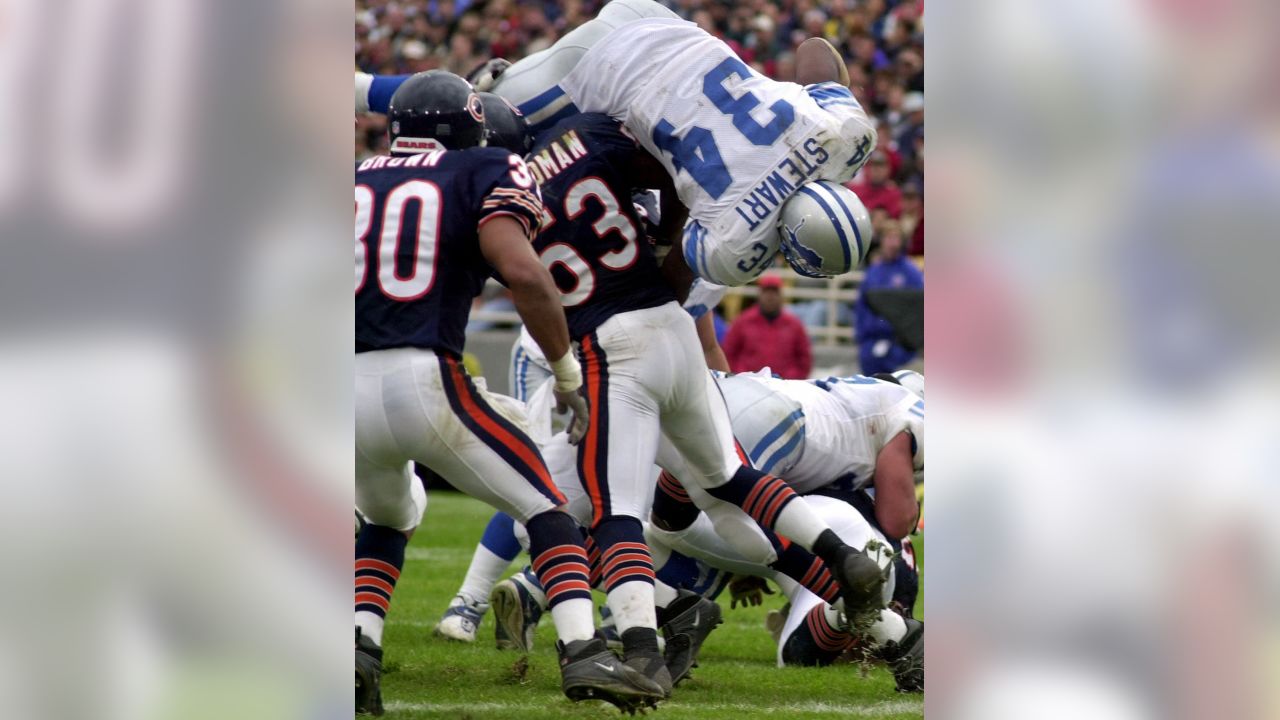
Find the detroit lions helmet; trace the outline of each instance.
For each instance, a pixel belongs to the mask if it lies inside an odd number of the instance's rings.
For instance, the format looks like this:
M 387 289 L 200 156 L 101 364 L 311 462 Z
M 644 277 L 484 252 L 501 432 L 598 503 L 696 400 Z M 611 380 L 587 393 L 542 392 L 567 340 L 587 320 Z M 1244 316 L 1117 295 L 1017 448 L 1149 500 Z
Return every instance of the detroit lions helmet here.
M 778 227 L 781 251 L 792 268 L 801 275 L 817 278 L 834 277 L 851 271 L 863 262 L 872 238 L 872 229 L 868 210 L 854 193 L 838 183 L 826 181 L 816 181 L 803 185 L 782 207 Z
M 432 70 L 413 75 L 398 88 L 391 98 L 387 115 L 390 150 L 393 155 L 407 155 L 442 149 L 454 150 L 485 145 L 485 116 L 481 99 L 468 82 L 460 77 L 443 70 Z

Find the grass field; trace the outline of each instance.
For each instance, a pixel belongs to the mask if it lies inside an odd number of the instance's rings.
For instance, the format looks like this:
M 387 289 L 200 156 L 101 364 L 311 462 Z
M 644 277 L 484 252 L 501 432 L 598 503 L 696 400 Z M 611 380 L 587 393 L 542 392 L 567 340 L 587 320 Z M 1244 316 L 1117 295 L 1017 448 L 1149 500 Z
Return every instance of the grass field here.
M 493 648 L 493 614 L 486 615 L 477 644 L 465 645 L 433 637 L 431 629 L 460 583 L 474 547 L 492 510 L 478 501 L 453 493 L 431 493 L 426 519 L 408 549 L 405 567 L 394 597 L 385 637 L 386 667 L 383 689 L 388 718 L 514 719 L 535 720 L 558 718 L 617 718 L 618 710 L 602 702 L 570 703 L 560 692 L 553 629 L 548 616 L 540 626 L 534 652 L 525 657 Z M 762 718 L 923 718 L 923 696 L 896 694 L 891 674 L 879 667 L 865 675 L 855 666 L 820 668 L 775 668 L 775 647 L 763 624 L 766 612 L 785 603 L 781 595 L 767 596 L 764 607 L 729 610 L 727 593 L 720 598 L 726 621 L 709 637 L 693 675 L 678 687 L 674 696 L 649 714 L 656 718 L 708 720 Z

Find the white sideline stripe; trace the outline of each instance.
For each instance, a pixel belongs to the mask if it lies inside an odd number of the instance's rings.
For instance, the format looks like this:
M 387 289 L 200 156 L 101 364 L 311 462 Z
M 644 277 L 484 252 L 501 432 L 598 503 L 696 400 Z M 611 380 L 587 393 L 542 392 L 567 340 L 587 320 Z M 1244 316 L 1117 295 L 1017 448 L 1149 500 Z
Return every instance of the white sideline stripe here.
M 923 711 L 923 702 L 919 700 L 894 700 L 865 705 L 850 705 L 819 702 L 809 702 L 774 705 L 765 705 L 742 703 L 696 703 L 684 704 L 677 701 L 660 703 L 659 708 L 719 711 L 756 711 L 763 710 L 784 712 L 792 714 L 826 714 L 837 713 L 849 717 L 878 717 L 886 715 Z M 431 712 L 500 711 L 531 711 L 551 709 L 549 704 L 484 702 L 470 703 L 421 703 L 393 701 L 386 703 L 386 709 Z

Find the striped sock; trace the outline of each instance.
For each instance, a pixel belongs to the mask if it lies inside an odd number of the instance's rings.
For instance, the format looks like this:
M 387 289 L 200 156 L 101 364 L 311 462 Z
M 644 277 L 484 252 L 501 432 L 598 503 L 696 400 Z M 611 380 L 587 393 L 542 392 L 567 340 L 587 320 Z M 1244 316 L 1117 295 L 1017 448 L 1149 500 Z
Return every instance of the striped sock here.
M 637 518 L 625 516 L 610 516 L 603 519 L 591 533 L 601 551 L 601 578 L 619 635 L 634 627 L 657 628 L 654 604 L 654 573 L 649 549 L 644 541 L 642 525 Z
M 560 639 L 566 643 L 576 640 L 586 640 L 594 636 L 594 622 L 586 552 L 583 546 L 579 527 L 571 517 L 563 512 L 552 510 L 535 515 L 526 524 L 530 540 L 530 552 L 533 570 L 546 595 L 548 604 Z
M 761 527 L 774 529 L 783 512 L 798 496 L 784 481 L 743 465 L 734 474 L 729 481 L 720 486 L 708 489 L 709 493 L 718 499 L 737 505 L 757 522 Z M 808 531 L 798 528 L 789 531 L 782 528 L 776 528 L 780 533 L 792 536 L 796 533 L 807 535 Z
M 361 530 L 355 542 L 354 586 L 355 622 L 362 634 L 380 646 L 385 619 L 393 591 L 403 566 L 405 550 L 408 540 L 404 534 L 389 527 L 367 524 Z
M 601 562 L 600 551 L 593 538 L 589 534 L 584 541 L 584 546 L 587 554 L 590 571 L 589 580 L 591 587 L 598 588 L 601 586 Z
M 793 579 L 828 603 L 835 603 L 840 596 L 840 589 L 829 569 L 822 560 L 795 543 L 785 543 L 785 547 L 779 552 L 778 560 L 769 566 Z
M 801 665 L 828 665 L 843 653 L 852 643 L 851 635 L 836 628 L 834 618 L 829 616 L 827 612 L 834 612 L 829 605 L 819 604 L 811 609 L 793 633 L 784 641 L 783 660 L 786 664 Z
M 686 491 L 676 478 L 664 470 L 660 475 L 656 486 L 652 512 L 662 528 L 671 531 L 679 531 L 687 528 L 693 524 L 701 511 L 691 500 Z

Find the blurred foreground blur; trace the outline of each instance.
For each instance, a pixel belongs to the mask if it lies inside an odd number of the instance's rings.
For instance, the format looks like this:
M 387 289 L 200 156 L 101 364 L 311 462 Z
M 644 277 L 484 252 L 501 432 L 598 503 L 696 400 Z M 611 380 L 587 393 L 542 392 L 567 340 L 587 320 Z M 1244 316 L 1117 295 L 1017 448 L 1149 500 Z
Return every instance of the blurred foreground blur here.
M 181 0 L 10 0 L 0 3 L 0 394 L 0 458 L 5 490 L 0 506 L 0 553 L 8 580 L 0 605 L 0 706 L 9 718 L 271 718 L 345 716 L 350 709 L 351 343 L 349 212 L 350 4 L 341 3 Z
M 926 305 L 932 428 L 927 526 L 930 554 L 928 715 L 941 718 L 1280 718 L 1280 522 L 1280 405 L 1277 338 L 1280 202 L 1280 52 L 1272 37 L 1280 6 L 1267 0 L 1034 3 L 1002 1 L 932 5 L 928 92 L 932 110 L 930 249 Z
M 929 716 L 943 718 L 1280 718 L 1280 480 L 1280 364 L 1277 359 L 1280 186 L 1280 46 L 1271 40 L 1280 6 L 1269 0 L 991 1 L 930 6 L 931 249 L 926 306 L 931 392 Z M 345 716 L 350 706 L 350 336 L 349 176 L 351 5 L 300 0 L 0 0 L 0 465 L 4 479 L 0 553 L 10 581 L 0 604 L 0 704 L 7 718 L 279 718 Z

